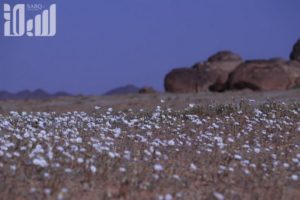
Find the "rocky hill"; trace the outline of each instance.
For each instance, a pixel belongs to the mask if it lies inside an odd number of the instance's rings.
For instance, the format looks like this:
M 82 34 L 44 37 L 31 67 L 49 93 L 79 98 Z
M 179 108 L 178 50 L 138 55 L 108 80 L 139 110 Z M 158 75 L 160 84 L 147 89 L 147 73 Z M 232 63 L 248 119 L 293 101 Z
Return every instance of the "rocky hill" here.
M 40 89 L 32 91 L 28 90 L 24 90 L 16 93 L 12 93 L 7 91 L 0 91 L 0 100 L 16 100 L 33 99 L 46 99 L 58 97 L 72 96 L 74 96 L 70 94 L 65 92 L 59 92 L 52 94 Z

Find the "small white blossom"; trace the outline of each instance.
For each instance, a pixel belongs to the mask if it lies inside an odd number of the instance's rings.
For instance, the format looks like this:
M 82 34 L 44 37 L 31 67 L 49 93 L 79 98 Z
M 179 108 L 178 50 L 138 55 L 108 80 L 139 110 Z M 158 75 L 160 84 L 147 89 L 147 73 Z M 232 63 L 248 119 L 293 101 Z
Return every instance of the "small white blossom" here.
M 294 181 L 298 181 L 299 178 L 298 175 L 295 174 L 291 176 L 291 179 Z
M 171 194 L 166 194 L 164 199 L 167 200 L 173 200 L 173 198 Z
M 224 200 L 225 199 L 223 195 L 224 194 L 222 194 L 218 192 L 214 192 L 213 194 L 216 199 L 219 200 Z
M 288 163 L 284 163 L 283 166 L 284 168 L 288 168 L 290 165 Z
M 163 166 L 159 164 L 155 164 L 154 166 L 154 170 L 157 171 L 162 171 L 163 170 Z
M 81 164 L 82 163 L 84 162 L 84 159 L 82 158 L 77 158 L 77 163 Z
M 197 170 L 197 166 L 193 163 L 190 164 L 190 169 L 194 171 Z
M 175 144 L 174 140 L 169 140 L 168 143 L 168 145 L 172 146 L 176 145 Z
M 39 158 L 35 158 L 33 161 L 33 164 L 41 167 L 47 167 L 48 165 L 47 161 L 42 157 L 37 157 Z
M 126 169 L 124 167 L 120 167 L 119 170 L 121 172 L 126 172 Z
M 237 154 L 233 156 L 235 157 L 234 158 L 237 160 L 241 160 L 243 158 L 239 155 Z
M 96 173 L 97 169 L 93 164 L 90 168 L 90 169 L 92 173 Z
M 51 193 L 51 189 L 50 188 L 46 188 L 45 187 L 44 192 L 46 195 L 50 195 Z

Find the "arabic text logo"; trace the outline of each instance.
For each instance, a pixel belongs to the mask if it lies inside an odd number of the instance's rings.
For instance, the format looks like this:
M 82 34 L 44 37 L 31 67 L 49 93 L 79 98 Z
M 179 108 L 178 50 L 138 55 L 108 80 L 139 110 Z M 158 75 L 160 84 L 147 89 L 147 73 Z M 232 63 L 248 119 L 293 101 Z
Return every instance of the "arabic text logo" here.
M 49 9 L 43 10 L 41 14 L 37 14 L 34 18 L 26 20 L 25 4 L 17 4 L 12 7 L 8 4 L 4 4 L 4 20 L 5 18 L 4 27 L 4 36 L 11 37 L 20 37 L 26 35 L 30 37 L 36 36 L 39 37 L 52 37 L 56 35 L 56 4 L 50 5 Z

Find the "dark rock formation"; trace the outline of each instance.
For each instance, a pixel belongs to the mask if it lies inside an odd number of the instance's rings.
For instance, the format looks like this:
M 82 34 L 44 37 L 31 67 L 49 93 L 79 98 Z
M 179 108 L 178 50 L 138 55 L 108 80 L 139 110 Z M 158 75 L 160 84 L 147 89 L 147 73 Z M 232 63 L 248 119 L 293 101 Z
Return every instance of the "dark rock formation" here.
M 177 92 L 186 93 L 190 92 L 211 91 L 216 91 L 220 92 L 226 90 L 226 84 L 229 74 L 242 62 L 241 57 L 229 51 L 221 51 L 216 54 L 210 57 L 208 61 L 196 64 L 190 68 L 181 68 L 172 70 L 165 78 L 165 90 L 168 92 Z
M 290 57 L 291 60 L 295 60 L 300 61 L 300 39 L 299 39 L 294 46 L 292 51 Z
M 140 95 L 141 94 L 154 94 L 158 92 L 153 88 L 151 87 L 144 87 L 142 88 L 138 91 Z
M 234 72 L 230 74 L 228 81 L 228 89 L 233 89 L 237 90 L 242 89 L 250 89 L 259 91 L 280 90 L 284 90 L 292 88 L 297 86 L 300 77 L 299 68 L 295 62 L 289 62 L 281 60 L 276 60 L 256 60 L 248 61 L 238 66 Z
M 178 68 L 173 70 L 165 76 L 164 85 L 166 91 L 169 92 L 176 93 L 180 93 L 199 92 L 200 90 L 199 86 L 200 84 L 199 77 L 197 71 L 197 69 L 191 68 Z
M 242 58 L 238 55 L 230 51 L 224 50 L 225 51 L 220 51 L 213 55 L 206 60 L 209 62 L 216 62 L 233 61 L 242 61 Z
M 195 65 L 193 67 L 197 69 L 197 71 L 199 79 L 199 84 L 198 88 L 200 88 L 200 91 L 212 91 L 221 92 L 225 90 L 226 88 L 226 83 L 229 75 L 240 63 L 241 65 L 241 61 L 217 61 L 213 62 L 206 62 Z
M 285 90 L 293 88 L 300 87 L 300 38 L 294 46 L 290 56 L 291 60 L 287 61 L 281 58 L 276 57 L 268 60 L 252 60 L 243 62 L 240 56 L 229 51 L 221 51 L 208 58 L 207 61 L 198 63 L 190 68 L 183 68 L 175 69 L 166 75 L 164 84 L 166 92 L 182 92 L 180 93 L 207 91 L 214 91 L 221 92 L 227 90 L 233 90 L 248 89 L 260 91 L 277 90 Z

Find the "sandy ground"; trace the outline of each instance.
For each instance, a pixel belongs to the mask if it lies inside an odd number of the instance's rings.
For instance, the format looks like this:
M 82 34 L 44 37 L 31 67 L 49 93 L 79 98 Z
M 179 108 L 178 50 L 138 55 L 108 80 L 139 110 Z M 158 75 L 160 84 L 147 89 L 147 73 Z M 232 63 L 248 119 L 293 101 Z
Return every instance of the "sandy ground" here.
M 300 89 L 288 90 L 290 91 L 261 92 L 245 91 L 217 93 L 206 92 L 195 94 L 168 94 L 164 93 L 160 94 L 144 94 L 104 96 L 89 96 L 67 97 L 45 100 L 14 100 L 0 101 L 0 113 L 7 113 L 12 110 L 17 111 L 33 111 L 31 112 L 44 111 L 48 112 L 51 111 L 61 112 L 74 111 L 82 111 L 89 112 L 93 110 L 96 105 L 106 109 L 111 107 L 118 110 L 125 110 L 129 108 L 136 110 L 143 109 L 148 110 L 152 110 L 155 106 L 159 104 L 161 99 L 165 100 L 167 106 L 176 109 L 186 108 L 191 103 L 199 105 L 204 105 L 212 103 L 224 103 L 228 104 L 233 103 L 238 103 L 240 100 L 245 99 L 255 100 L 256 103 L 260 103 L 272 100 L 290 102 L 296 102 L 300 101 Z

